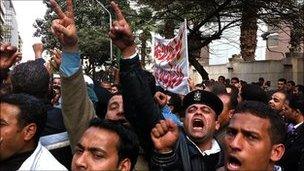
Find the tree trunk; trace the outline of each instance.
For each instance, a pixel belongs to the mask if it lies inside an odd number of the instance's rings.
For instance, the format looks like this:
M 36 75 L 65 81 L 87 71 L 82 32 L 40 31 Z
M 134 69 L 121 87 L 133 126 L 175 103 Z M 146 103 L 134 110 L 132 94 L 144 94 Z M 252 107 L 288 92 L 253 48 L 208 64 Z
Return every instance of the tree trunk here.
M 301 33 L 300 28 L 296 26 L 297 24 L 298 23 L 293 23 L 293 26 L 291 30 L 290 43 L 291 46 L 290 49 L 289 48 L 291 54 L 297 54 L 295 53 L 301 52 L 301 41 L 302 37 Z
M 166 20 L 165 23 L 164 34 L 165 38 L 169 39 L 174 37 L 174 30 L 175 28 L 174 21 L 170 19 L 168 20 Z
M 258 11 L 255 5 L 255 0 L 249 0 L 244 2 L 242 10 L 241 26 L 240 29 L 241 29 L 240 44 L 242 58 L 246 61 L 254 61 L 255 57 L 255 53 L 257 41 L 257 11 Z
M 201 38 L 200 32 L 195 33 L 191 32 L 193 33 L 189 34 L 188 41 L 188 46 L 189 62 L 197 71 L 201 76 L 203 80 L 209 80 L 209 77 L 207 72 L 202 65 L 198 62 L 197 58 L 200 58 L 201 47 L 202 49 L 203 45 L 200 38 Z M 166 20 L 165 23 L 165 29 L 164 34 L 165 38 L 173 38 L 174 36 L 174 24 L 173 20 Z
M 202 57 L 200 57 L 201 51 L 202 46 L 203 48 L 202 40 L 201 42 L 199 33 L 194 33 L 193 31 L 190 35 L 189 33 L 188 41 L 188 45 L 189 53 L 188 51 L 189 57 L 189 62 L 197 71 L 201 76 L 202 78 L 202 80 L 209 80 L 209 77 L 207 72 L 204 68 L 198 61 L 197 59 Z
M 298 19 L 300 20 L 292 20 L 291 22 L 292 26 L 291 30 L 290 43 L 291 47 L 290 48 L 290 53 L 292 54 L 301 53 L 303 49 L 304 48 L 300 46 L 302 46 L 304 41 L 304 37 L 303 35 L 304 31 L 303 27 L 301 23 L 304 23 L 304 5 L 300 10 L 300 11 L 299 15 L 302 16 Z
M 189 56 L 189 62 L 197 71 L 201 76 L 202 78 L 202 80 L 209 80 L 209 77 L 207 72 L 204 68 L 197 60 L 197 59 L 194 58 Z

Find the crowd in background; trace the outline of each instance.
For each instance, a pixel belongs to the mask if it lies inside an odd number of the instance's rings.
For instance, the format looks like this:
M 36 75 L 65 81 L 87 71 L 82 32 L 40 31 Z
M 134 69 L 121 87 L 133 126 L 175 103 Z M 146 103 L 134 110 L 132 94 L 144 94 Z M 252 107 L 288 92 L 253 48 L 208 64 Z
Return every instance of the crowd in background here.
M 281 170 L 300 171 L 304 169 L 304 86 L 283 78 L 278 78 L 276 89 L 271 89 L 270 82 L 261 77 L 255 82 L 249 83 L 236 77 L 229 79 L 219 75 L 218 80 L 206 80 L 196 85 L 189 79 L 190 92 L 185 96 L 170 92 L 156 85 L 153 74 L 145 70 L 141 66 L 132 30 L 117 4 L 110 2 L 117 19 L 108 33 L 115 45 L 120 49 L 122 57 L 116 79 L 112 82 L 105 78 L 94 80 L 83 73 L 78 45 L 77 29 L 75 25 L 72 0 L 67 0 L 67 9 L 64 13 L 56 1 L 51 0 L 51 6 L 58 16 L 52 23 L 51 30 L 62 46 L 62 50 L 52 49 L 52 59 L 46 62 L 42 57 L 43 44 L 34 44 L 35 60 L 19 63 L 22 55 L 17 48 L 2 41 L 0 49 L 0 64 L 1 76 L 0 93 L 1 129 L 0 150 L 1 170 L 197 170 L 201 171 L 224 170 Z

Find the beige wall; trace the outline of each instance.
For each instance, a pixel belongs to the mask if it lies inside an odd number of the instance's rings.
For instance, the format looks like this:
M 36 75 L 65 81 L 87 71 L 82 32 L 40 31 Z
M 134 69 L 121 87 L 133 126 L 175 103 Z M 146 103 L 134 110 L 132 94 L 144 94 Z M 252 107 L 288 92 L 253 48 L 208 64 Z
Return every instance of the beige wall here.
M 280 78 L 285 78 L 288 80 L 294 80 L 298 84 L 304 84 L 304 58 L 290 58 L 290 63 L 287 64 L 280 60 L 267 60 L 263 61 L 245 62 L 237 62 L 231 61 L 229 64 L 221 65 L 205 66 L 206 71 L 209 73 L 209 78 L 217 80 L 218 76 L 222 75 L 229 79 L 232 77 L 237 77 L 249 83 L 253 82 L 257 82 L 259 77 L 264 77 L 265 81 L 271 81 L 271 87 L 274 88 L 276 87 L 277 81 Z M 194 75 L 190 76 L 194 79 L 195 83 L 201 82 L 201 78 L 197 72 L 193 72 Z
M 302 84 L 303 86 L 304 82 L 304 58 L 292 58 L 291 62 L 293 67 L 292 68 L 292 74 L 293 80 L 298 84 Z
M 199 59 L 199 63 L 203 65 L 203 66 L 208 65 L 209 65 L 209 61 L 210 57 L 209 48 L 210 47 L 206 46 L 202 48 L 201 49 L 200 57 Z

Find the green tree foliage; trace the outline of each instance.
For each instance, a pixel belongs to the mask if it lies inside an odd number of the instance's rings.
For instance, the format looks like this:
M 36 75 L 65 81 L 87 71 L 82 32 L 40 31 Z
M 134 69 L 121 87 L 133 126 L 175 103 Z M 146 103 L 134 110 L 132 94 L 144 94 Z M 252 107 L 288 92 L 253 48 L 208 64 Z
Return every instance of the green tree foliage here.
M 200 59 L 200 51 L 202 47 L 206 46 L 214 40 L 221 38 L 222 32 L 236 26 L 240 26 L 242 31 L 240 40 L 241 52 L 243 59 L 251 61 L 254 60 L 254 53 L 256 46 L 256 40 L 257 22 L 260 20 L 270 25 L 276 25 L 283 21 L 287 21 L 290 19 L 303 27 L 303 23 L 300 22 L 301 18 L 299 14 L 300 10 L 300 7 L 295 0 L 199 0 L 156 0 L 152 1 L 148 0 L 137 0 L 138 3 L 146 5 L 150 7 L 155 11 L 153 18 L 155 20 L 162 20 L 165 28 L 164 30 L 168 32 L 171 25 L 178 26 L 185 18 L 188 20 L 189 38 L 189 62 L 194 66 L 204 79 L 208 79 L 208 74 L 196 59 Z M 166 36 L 171 34 L 162 33 Z
M 139 10 L 136 21 L 136 25 L 137 25 L 140 31 L 139 35 L 138 36 L 140 42 L 141 62 L 141 63 L 144 68 L 148 60 L 147 59 L 147 53 L 149 53 L 147 46 L 147 41 L 150 40 L 151 40 L 151 36 L 150 32 L 153 31 L 155 31 L 157 28 L 156 21 L 152 20 L 153 12 L 150 8 L 145 7 L 141 7 Z
M 291 35 L 290 45 L 291 45 L 290 49 L 290 53 L 292 54 L 296 54 L 300 52 L 304 55 L 303 53 L 304 47 L 303 48 L 304 42 L 304 5 L 304 1 L 299 1 L 301 2 L 296 1 L 296 3 L 299 8 L 299 12 L 297 13 L 298 15 L 293 18 L 288 18 L 286 19 L 287 21 L 291 26 Z
M 233 27 L 240 27 L 241 31 L 240 46 L 243 59 L 250 61 L 254 60 L 254 54 L 256 46 L 256 41 L 257 21 L 263 21 L 270 25 L 278 25 L 282 23 L 288 23 L 293 30 L 292 35 L 293 45 L 296 46 L 300 40 L 303 40 L 303 5 L 294 0 L 194 0 L 117 0 L 138 37 L 137 41 L 141 44 L 141 54 L 143 57 L 143 65 L 147 51 L 146 41 L 150 39 L 149 31 L 156 31 L 168 38 L 173 36 L 174 28 L 176 28 L 187 18 L 189 33 L 188 37 L 189 53 L 189 61 L 196 69 L 204 79 L 208 79 L 208 74 L 197 60 L 201 58 L 200 50 L 204 47 L 209 45 L 213 40 L 220 39 L 224 31 Z M 81 54 L 83 58 L 90 58 L 90 65 L 101 65 L 109 56 L 109 39 L 107 35 L 108 29 L 108 15 L 99 6 L 94 0 L 74 0 L 76 21 L 79 33 Z M 51 21 L 55 16 L 49 9 L 44 18 L 36 21 L 35 26 L 37 30 L 35 36 L 41 36 L 48 48 L 60 47 L 57 41 L 50 32 Z M 110 11 L 109 0 L 100 0 Z M 58 0 L 61 5 L 64 5 L 65 0 Z M 133 11 L 130 7 L 130 2 L 132 5 Z M 118 55 L 117 50 L 114 54 Z
M 78 31 L 79 41 L 79 47 L 82 59 L 89 59 L 89 67 L 87 71 L 89 71 L 96 66 L 100 66 L 109 59 L 110 49 L 108 33 L 109 29 L 109 16 L 100 6 L 95 0 L 73 0 L 74 6 L 75 20 Z M 56 47 L 60 48 L 60 45 L 58 41 L 53 35 L 50 30 L 52 19 L 58 18 L 47 3 L 48 8 L 46 13 L 43 19 L 37 19 L 34 25 L 36 29 L 35 36 L 41 36 L 42 40 L 46 47 L 48 49 Z M 125 14 L 128 20 L 130 21 L 134 28 L 136 19 L 133 19 L 132 16 L 136 16 L 136 11 L 132 10 L 129 5 L 128 1 L 122 0 L 117 1 Z M 112 14 L 113 20 L 115 20 L 115 16 L 111 9 L 110 5 L 110 1 L 104 0 L 99 0 Z M 119 52 L 113 45 L 114 57 L 119 58 Z M 66 0 L 57 0 L 59 5 L 65 7 Z

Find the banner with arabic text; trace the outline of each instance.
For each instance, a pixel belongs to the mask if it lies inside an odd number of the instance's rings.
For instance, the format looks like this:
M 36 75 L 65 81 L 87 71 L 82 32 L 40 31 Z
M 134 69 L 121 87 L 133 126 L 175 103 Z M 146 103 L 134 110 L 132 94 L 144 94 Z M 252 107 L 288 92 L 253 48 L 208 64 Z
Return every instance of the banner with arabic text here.
M 154 69 L 154 74 L 156 81 L 156 83 L 166 90 L 175 93 L 184 95 L 189 92 L 188 80 L 189 74 L 188 49 L 187 44 L 187 25 L 186 20 L 181 26 L 178 33 L 174 38 L 170 39 L 166 39 L 156 34 L 152 34 L 152 53 L 155 60 Z

